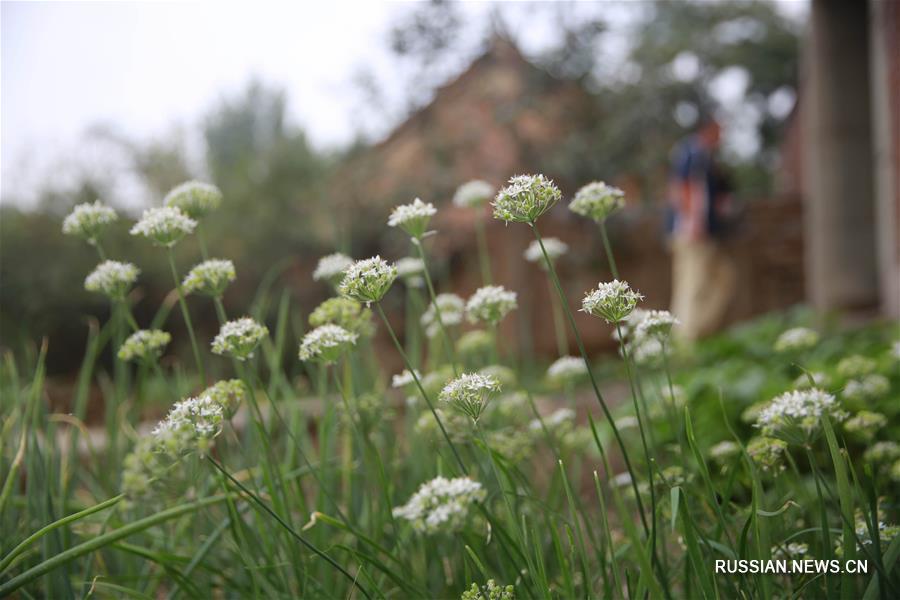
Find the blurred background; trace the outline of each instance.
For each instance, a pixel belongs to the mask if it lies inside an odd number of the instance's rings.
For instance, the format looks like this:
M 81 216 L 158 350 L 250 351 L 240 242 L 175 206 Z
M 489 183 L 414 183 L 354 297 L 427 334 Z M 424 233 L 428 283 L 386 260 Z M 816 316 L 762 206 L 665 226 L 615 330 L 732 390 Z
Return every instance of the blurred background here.
M 673 148 L 711 114 L 723 127 L 717 158 L 735 207 L 733 224 L 722 244 L 736 267 L 738 287 L 722 325 L 799 304 L 864 316 L 900 317 L 900 3 L 890 1 L 786 0 L 733 2 L 339 3 L 2 3 L 2 186 L 0 190 L 0 346 L 18 353 L 49 336 L 49 370 L 61 379 L 74 374 L 81 360 L 89 316 L 106 319 L 107 301 L 83 291 L 83 280 L 97 262 L 92 247 L 61 235 L 61 220 L 75 204 L 100 198 L 125 216 L 111 234 L 106 251 L 143 269 L 134 312 L 146 324 L 172 288 L 163 252 L 127 235 L 128 222 L 186 179 L 208 180 L 221 188 L 227 200 L 206 226 L 212 255 L 235 260 L 239 278 L 226 297 L 230 314 L 237 314 L 267 290 L 286 288 L 300 329 L 305 315 L 331 291 L 309 277 L 319 256 L 338 250 L 360 259 L 377 253 L 394 260 L 409 253 L 407 238 L 385 225 L 390 208 L 418 196 L 439 208 L 431 250 L 441 289 L 467 295 L 481 284 L 473 228 L 485 215 L 451 205 L 455 188 L 476 177 L 499 187 L 513 174 L 542 172 L 558 183 L 566 199 L 590 180 L 604 180 L 625 190 L 628 206 L 608 223 L 623 277 L 647 297 L 646 307 L 669 307 L 672 265 L 666 234 L 667 182 Z M 521 258 L 531 232 L 491 220 L 487 228 L 494 279 L 520 294 L 520 311 L 508 322 L 508 339 L 529 356 L 555 356 L 545 274 Z M 596 226 L 569 213 L 565 201 L 541 221 L 542 233 L 566 240 L 572 251 L 559 265 L 572 299 L 610 277 Z M 583 330 L 595 352 L 612 347 L 608 331 L 593 320 Z M 199 326 L 211 339 L 217 324 L 208 302 L 191 306 Z M 199 251 L 191 240 L 176 247 L 183 272 L 199 259 Z M 174 312 L 166 328 L 177 332 L 181 321 Z

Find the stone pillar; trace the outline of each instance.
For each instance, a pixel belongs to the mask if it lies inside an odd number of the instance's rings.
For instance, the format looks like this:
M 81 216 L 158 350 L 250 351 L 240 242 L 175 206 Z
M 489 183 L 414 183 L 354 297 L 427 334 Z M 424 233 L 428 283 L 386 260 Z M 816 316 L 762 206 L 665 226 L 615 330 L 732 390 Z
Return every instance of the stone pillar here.
M 900 320 L 900 3 L 880 0 L 869 0 L 871 41 L 870 48 L 872 86 L 872 119 L 874 150 L 873 164 L 878 260 L 882 314 Z
M 812 0 L 810 42 L 807 48 L 804 104 L 805 154 L 805 239 L 808 300 L 819 310 L 871 308 L 877 305 L 879 298 L 874 215 L 868 23 L 868 7 L 866 2 L 841 0 Z

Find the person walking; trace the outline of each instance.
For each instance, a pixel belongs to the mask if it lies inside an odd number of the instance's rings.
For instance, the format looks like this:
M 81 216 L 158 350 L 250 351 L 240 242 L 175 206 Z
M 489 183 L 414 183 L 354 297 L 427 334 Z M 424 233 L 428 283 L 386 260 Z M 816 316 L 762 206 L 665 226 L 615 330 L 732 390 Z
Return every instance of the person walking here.
M 695 133 L 679 142 L 673 149 L 669 182 L 670 228 L 673 259 L 671 312 L 681 321 L 680 334 L 685 340 L 692 341 L 716 331 L 722 324 L 735 293 L 737 275 L 734 263 L 721 244 L 727 232 L 725 215 L 730 199 L 730 186 L 716 162 L 716 152 L 720 144 L 721 126 L 714 118 L 708 117 L 701 120 Z

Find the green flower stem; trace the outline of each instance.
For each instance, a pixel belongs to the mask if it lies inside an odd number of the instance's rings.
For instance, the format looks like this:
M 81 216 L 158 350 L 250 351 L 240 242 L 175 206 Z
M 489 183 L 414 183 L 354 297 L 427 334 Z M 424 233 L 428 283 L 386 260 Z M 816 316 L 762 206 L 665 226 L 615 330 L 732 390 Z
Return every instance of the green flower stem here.
M 559 299 L 553 288 L 552 282 L 548 279 L 547 283 L 549 288 L 554 327 L 558 353 L 560 357 L 568 355 L 568 341 L 565 329 L 565 323 Z
M 452 452 L 461 472 L 467 475 L 467 470 L 455 446 L 445 428 L 434 407 L 401 345 L 383 310 L 380 303 L 375 303 L 376 308 L 390 335 L 393 342 L 411 375 L 419 391 L 429 408 Z
M 592 370 L 589 358 L 579 332 L 572 313 L 552 262 L 548 255 L 544 246 L 536 224 L 532 223 L 530 225 L 539 244 L 552 279 L 571 328 L 581 355 L 585 362 L 590 381 L 596 397 L 615 437 L 618 446 L 622 454 L 623 460 L 631 478 L 631 482 L 635 495 L 641 520 L 645 533 L 649 535 L 649 528 L 638 488 L 637 479 L 624 442 L 605 401 L 602 396 Z
M 525 536 L 521 529 L 522 525 L 519 520 L 510 500 L 494 458 L 493 453 L 482 430 L 477 423 L 473 421 L 473 427 L 488 456 L 492 472 L 497 482 L 506 508 L 509 514 L 510 519 L 514 525 L 514 529 L 516 537 L 516 542 L 520 547 L 525 558 L 528 567 L 528 571 L 532 578 L 536 586 L 540 589 L 540 584 L 535 578 L 537 574 L 536 565 L 534 564 L 530 553 L 526 551 L 526 547 L 524 542 Z M 514 489 L 510 494 L 515 494 Z
M 475 225 L 476 236 L 479 256 L 479 261 L 483 284 L 488 285 L 492 285 L 492 276 L 490 262 L 490 256 L 487 242 L 485 221 L 482 214 L 476 216 Z
M 204 234 L 203 229 L 202 223 L 198 222 L 195 231 L 199 246 L 202 257 L 204 261 L 208 260 L 209 256 Z
M 436 295 L 429 271 L 425 252 L 420 239 L 413 239 L 413 243 L 416 247 L 419 255 L 423 263 L 423 270 L 424 276 L 432 303 L 435 309 L 435 313 L 442 336 L 444 340 L 446 350 L 454 371 L 454 375 L 458 375 L 457 361 L 452 341 L 444 324 L 440 308 L 436 300 Z
M 177 291 L 180 306 L 185 323 L 187 327 L 194 357 L 204 385 L 207 383 L 205 368 L 199 349 L 195 335 L 192 322 L 179 277 L 175 262 L 173 249 L 169 248 L 167 251 L 168 259 L 175 286 Z
M 626 369 L 626 373 L 629 383 L 642 446 L 648 471 L 650 487 L 649 487 L 651 506 L 651 554 L 656 557 L 656 533 L 657 529 L 656 508 L 656 499 L 654 475 L 654 464 L 648 446 L 645 432 L 643 412 L 639 406 L 634 367 L 622 334 L 621 325 L 617 321 L 616 329 Z
M 4 573 L 12 563 L 26 548 L 45 535 L 63 526 L 74 522 L 93 514 L 114 506 L 124 498 L 124 493 L 114 497 L 76 513 L 67 516 L 45 526 L 28 537 L 11 550 L 0 562 L 0 573 Z
M 606 229 L 605 220 L 600 223 L 601 236 L 604 248 L 612 274 L 615 279 L 619 279 L 619 275 L 618 271 Z
M 345 386 L 341 384 L 336 367 L 333 371 L 334 380 L 338 391 L 361 447 L 365 447 L 368 455 L 374 462 L 379 485 L 383 494 L 383 506 L 388 515 L 388 520 L 396 533 L 397 530 L 396 522 L 393 515 L 389 483 L 380 454 L 368 435 L 364 430 L 361 417 L 356 409 L 351 406 L 350 400 L 345 392 Z M 345 359 L 344 365 L 348 364 Z
M 89 540 L 53 556 L 11 579 L 0 584 L 0 597 L 6 597 L 18 589 L 68 562 L 114 543 L 129 536 L 164 522 L 226 500 L 226 495 L 217 495 L 174 507 L 97 536 Z
M 824 559 L 829 560 L 832 558 L 832 547 L 827 512 L 827 506 L 825 502 L 820 483 L 821 476 L 814 455 L 810 446 L 806 446 L 805 449 L 814 478 L 819 505 L 819 512 L 821 520 L 821 530 L 823 549 L 825 554 Z
M 358 582 L 356 578 L 347 571 L 338 563 L 327 554 L 318 548 L 301 536 L 276 513 L 270 508 L 255 494 L 243 485 L 229 473 L 214 459 L 210 456 L 206 456 L 207 460 L 218 470 L 223 474 L 238 488 L 266 513 L 278 522 L 277 523 L 308 549 L 318 556 L 323 559 L 350 581 L 367 599 L 371 600 L 371 596 Z

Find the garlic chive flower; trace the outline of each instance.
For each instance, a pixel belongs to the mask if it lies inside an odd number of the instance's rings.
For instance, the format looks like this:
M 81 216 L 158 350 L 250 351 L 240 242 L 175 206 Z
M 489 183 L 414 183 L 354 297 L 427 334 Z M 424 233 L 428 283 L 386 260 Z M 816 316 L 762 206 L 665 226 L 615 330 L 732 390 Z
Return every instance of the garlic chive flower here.
M 848 401 L 859 402 L 863 402 L 871 400 L 875 400 L 887 394 L 890 389 L 890 381 L 884 376 L 878 373 L 874 373 L 858 379 L 853 379 L 847 382 L 842 393 L 842 397 Z
M 756 424 L 764 436 L 777 438 L 792 444 L 807 445 L 816 439 L 821 431 L 822 418 L 828 416 L 838 421 L 843 420 L 844 415 L 840 409 L 834 396 L 816 388 L 786 392 L 776 397 L 762 410 L 757 419 Z
M 710 448 L 709 453 L 710 458 L 719 463 L 724 463 L 740 454 L 740 446 L 735 442 L 731 440 L 724 440 L 717 443 Z
M 900 444 L 893 441 L 880 441 L 873 444 L 864 452 L 863 457 L 865 461 L 869 463 L 884 464 L 892 462 L 900 458 Z
M 202 392 L 201 397 L 208 397 L 215 403 L 222 407 L 225 418 L 231 418 L 237 410 L 239 406 L 245 402 L 248 394 L 248 389 L 245 383 L 239 379 L 232 379 L 230 380 L 222 380 L 217 382 Z
M 490 332 L 480 329 L 476 329 L 465 333 L 460 336 L 456 343 L 456 350 L 463 358 L 470 358 L 483 356 L 492 352 L 494 345 L 494 337 Z
M 199 219 L 218 208 L 222 202 L 223 196 L 219 188 L 211 184 L 195 181 L 189 181 L 179 185 L 171 190 L 165 197 L 163 202 L 165 206 L 174 207 L 179 209 L 192 219 Z
M 844 429 L 853 436 L 867 442 L 872 440 L 880 429 L 887 425 L 887 418 L 883 414 L 866 410 L 861 410 L 856 414 L 844 423 Z
M 515 600 L 515 595 L 514 586 L 511 585 L 503 586 L 498 585 L 493 579 L 488 579 L 484 586 L 480 586 L 476 583 L 472 583 L 471 587 L 461 594 L 460 600 Z
M 252 358 L 255 350 L 259 344 L 269 333 L 267 328 L 248 317 L 243 317 L 223 324 L 212 343 L 212 352 L 219 355 L 226 355 L 242 361 Z
M 781 546 L 773 546 L 770 552 L 774 559 L 798 559 L 808 554 L 809 544 L 792 542 Z
M 529 424 L 529 429 L 533 431 L 540 431 L 543 429 L 541 421 L 543 420 L 543 425 L 550 433 L 559 434 L 564 433 L 574 425 L 576 414 L 572 409 L 566 408 L 562 408 L 541 419 L 533 419 Z
M 600 224 L 613 213 L 624 206 L 624 193 L 621 189 L 608 185 L 603 182 L 591 182 L 578 190 L 569 205 L 570 210 L 579 215 L 589 218 Z
M 396 374 L 392 376 L 392 382 L 391 387 L 396 389 L 405 387 L 411 385 L 415 382 L 415 378 L 421 381 L 422 377 L 419 371 L 414 369 L 412 372 L 405 368 L 400 374 Z
M 313 280 L 318 281 L 325 281 L 337 286 L 343 278 L 345 270 L 353 264 L 353 260 L 349 257 L 341 253 L 333 253 L 320 258 L 312 275 Z
M 427 230 L 431 217 L 435 215 L 437 211 L 433 204 L 429 203 L 424 203 L 420 198 L 416 198 L 411 204 L 401 205 L 394 208 L 389 218 L 388 223 L 389 227 L 399 227 L 415 239 L 419 239 L 423 237 Z
M 366 337 L 371 336 L 374 332 L 374 326 L 371 321 L 372 313 L 370 309 L 366 308 L 360 303 L 353 299 L 341 297 L 335 297 L 324 301 L 312 311 L 309 317 L 309 324 L 313 327 L 318 327 L 328 324 L 337 325 L 355 334 Z
M 515 387 L 517 383 L 517 376 L 515 371 L 508 366 L 494 364 L 485 366 L 478 371 L 478 374 L 494 379 L 501 387 Z
M 195 398 L 188 398 L 175 404 L 168 414 L 165 420 L 160 422 L 152 433 L 159 447 L 169 454 L 176 456 L 185 455 L 195 451 L 202 455 L 206 454 L 212 445 L 212 441 L 222 430 L 224 415 L 223 408 L 209 396 L 202 396 Z
M 830 383 L 830 379 L 826 373 L 816 371 L 818 372 L 813 372 L 803 373 L 796 378 L 793 383 L 793 387 L 797 389 L 804 389 L 812 387 L 824 388 L 828 387 Z M 811 377 L 812 382 L 809 381 Z
M 872 359 L 859 355 L 851 355 L 840 360 L 836 368 L 839 376 L 846 379 L 861 378 L 874 372 L 877 366 L 876 362 Z
M 500 384 L 494 377 L 474 373 L 466 373 L 449 382 L 440 393 L 439 400 L 450 405 L 471 418 L 473 422 L 477 422 L 489 401 L 500 391 Z
M 554 237 L 549 237 L 542 240 L 544 248 L 550 260 L 554 261 L 566 254 L 569 248 L 567 244 Z M 531 262 L 537 263 L 546 268 L 544 256 L 540 243 L 534 239 L 529 245 L 523 254 L 524 258 Z
M 636 337 L 641 338 L 653 338 L 664 342 L 669 336 L 673 327 L 679 323 L 679 320 L 672 315 L 669 311 L 663 310 L 649 310 L 643 316 L 636 328 Z
M 640 294 L 630 289 L 627 282 L 614 280 L 607 283 L 600 282 L 597 289 L 591 291 L 583 298 L 581 310 L 591 315 L 602 318 L 609 323 L 619 323 L 626 319 L 635 308 L 637 303 L 644 299 Z
M 773 347 L 776 352 L 781 353 L 788 353 L 799 352 L 813 348 L 818 343 L 819 339 L 818 333 L 811 329 L 803 327 L 796 327 L 783 331 L 777 339 Z
M 236 280 L 236 271 L 232 261 L 225 259 L 209 259 L 193 267 L 183 280 L 182 287 L 186 294 L 198 293 L 212 297 L 221 297 L 228 285 Z
M 397 277 L 397 268 L 378 256 L 355 262 L 347 268 L 339 288 L 341 295 L 368 304 L 381 301 Z
M 552 181 L 541 175 L 516 175 L 509 180 L 508 185 L 499 191 L 492 204 L 494 208 L 493 213 L 494 217 L 507 222 L 518 222 L 532 224 L 542 215 L 551 209 L 561 199 L 561 192 Z
M 490 184 L 481 180 L 472 180 L 461 185 L 456 191 L 453 197 L 453 204 L 460 207 L 477 208 L 483 206 L 492 199 L 495 193 L 494 187 Z
M 119 218 L 114 210 L 98 200 L 93 203 L 85 203 L 76 205 L 70 214 L 65 217 L 62 227 L 62 232 L 66 235 L 75 235 L 95 245 L 104 229 Z
M 472 323 L 482 322 L 495 325 L 510 312 L 517 308 L 517 294 L 500 286 L 489 285 L 479 288 L 469 299 L 466 305 L 466 313 L 468 320 Z
M 123 299 L 131 287 L 136 281 L 140 271 L 134 264 L 112 260 L 106 260 L 98 265 L 87 277 L 84 284 L 87 291 L 101 293 L 115 300 Z
M 151 330 L 139 330 L 130 335 L 121 346 L 118 352 L 118 359 L 125 361 L 138 360 L 151 362 L 159 358 L 171 340 L 171 335 L 167 332 L 155 329 Z
M 425 329 L 427 337 L 436 337 L 440 332 L 440 323 L 437 317 L 436 305 L 440 312 L 441 320 L 444 326 L 448 327 L 458 325 L 462 322 L 465 308 L 465 304 L 464 300 L 455 294 L 449 293 L 444 293 L 436 295 L 435 302 L 432 302 L 422 315 L 421 320 L 421 324 Z
M 186 235 L 192 233 L 197 225 L 197 221 L 189 217 L 177 207 L 165 206 L 167 207 L 152 208 L 144 211 L 142 217 L 130 230 L 131 235 L 146 237 L 159 246 L 171 248 Z
M 433 534 L 441 532 L 450 533 L 457 531 L 464 526 L 471 506 L 485 499 L 486 493 L 481 484 L 467 477 L 449 479 L 442 477 L 437 477 L 421 486 L 405 505 L 393 509 L 393 517 L 409 521 L 416 532 L 427 534 Z
M 395 266 L 397 270 L 398 276 L 408 287 L 419 288 L 423 287 L 425 281 L 423 276 L 425 271 L 425 264 L 420 258 L 406 257 L 396 261 Z
M 587 375 L 588 371 L 587 366 L 583 358 L 571 356 L 565 356 L 558 359 L 551 364 L 547 371 L 547 379 L 551 382 L 558 385 L 569 385 L 578 381 Z
M 780 472 L 786 468 L 782 460 L 784 452 L 787 448 L 787 443 L 781 439 L 766 437 L 755 437 L 750 440 L 746 447 L 747 452 L 753 462 L 761 469 L 766 472 L 771 471 Z
M 305 335 L 300 345 L 299 354 L 300 360 L 320 362 L 326 364 L 333 364 L 356 343 L 359 336 L 335 324 L 327 324 L 316 328 Z

